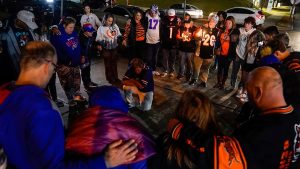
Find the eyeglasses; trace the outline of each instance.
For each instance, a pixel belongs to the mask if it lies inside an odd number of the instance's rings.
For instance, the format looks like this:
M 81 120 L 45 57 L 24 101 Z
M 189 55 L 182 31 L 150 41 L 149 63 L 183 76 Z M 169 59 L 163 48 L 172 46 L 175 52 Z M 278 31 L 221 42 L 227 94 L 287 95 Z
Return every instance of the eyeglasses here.
M 54 72 L 57 72 L 58 66 L 57 64 L 56 64 L 52 61 L 45 59 L 44 60 L 52 64 L 54 68 Z

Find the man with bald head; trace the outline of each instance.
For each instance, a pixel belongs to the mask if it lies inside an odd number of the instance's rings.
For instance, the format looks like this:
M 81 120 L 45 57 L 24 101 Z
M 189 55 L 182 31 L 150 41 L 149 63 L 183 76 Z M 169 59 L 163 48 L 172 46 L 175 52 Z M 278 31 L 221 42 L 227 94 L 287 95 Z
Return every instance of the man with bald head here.
M 278 72 L 274 69 L 266 66 L 267 67 L 260 67 L 254 70 L 250 73 L 245 86 L 251 101 L 255 104 L 257 108 L 263 111 L 274 107 L 278 107 L 285 106 L 287 105 L 284 99 L 283 92 L 282 80 L 281 77 Z
M 245 85 L 251 102 L 255 105 L 257 112 L 245 122 L 236 129 L 231 138 L 237 140 L 233 142 L 227 137 L 221 139 L 226 140 L 224 147 L 230 158 L 225 160 L 225 163 L 230 163 L 234 160 L 237 160 L 239 156 L 244 156 L 245 160 L 240 161 L 240 163 L 246 164 L 248 169 L 298 169 L 300 165 L 300 115 L 299 111 L 295 110 L 291 105 L 287 105 L 283 95 L 283 91 L 282 80 L 278 72 L 274 69 L 270 67 L 258 67 L 250 73 Z M 191 145 L 197 149 L 200 147 L 205 147 L 208 151 L 207 144 L 212 136 L 208 136 L 207 133 L 203 133 L 196 127 L 190 124 L 186 124 L 182 123 L 177 120 L 177 124 L 173 119 L 169 124 L 173 123 L 172 137 L 177 140 L 185 140 Z M 237 143 L 241 147 L 242 151 L 236 152 L 234 145 Z M 218 164 L 224 162 L 224 157 L 222 161 L 214 161 Z M 214 152 L 214 156 L 216 157 L 219 153 Z M 221 143 L 216 147 L 220 149 Z M 213 136 L 214 139 L 221 136 Z

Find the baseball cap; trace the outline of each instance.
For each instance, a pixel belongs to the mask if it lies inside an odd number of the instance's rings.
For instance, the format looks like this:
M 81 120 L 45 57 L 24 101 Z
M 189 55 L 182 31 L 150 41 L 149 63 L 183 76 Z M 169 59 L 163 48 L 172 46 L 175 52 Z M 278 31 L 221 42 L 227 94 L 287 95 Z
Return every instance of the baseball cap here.
M 20 10 L 22 11 L 19 11 L 17 15 L 17 19 L 18 19 L 25 23 L 29 28 L 34 30 L 34 29 L 38 28 L 38 27 L 34 19 L 35 19 L 35 17 L 33 13 L 29 11 L 25 10 Z
M 87 23 L 83 25 L 83 30 L 86 32 L 95 32 L 95 30 L 92 25 L 93 24 Z
M 215 14 L 214 15 L 213 13 L 208 16 L 208 21 L 214 20 L 216 23 L 219 21 L 219 17 Z
M 173 9 L 169 9 L 168 12 L 168 16 L 175 16 L 175 10 Z

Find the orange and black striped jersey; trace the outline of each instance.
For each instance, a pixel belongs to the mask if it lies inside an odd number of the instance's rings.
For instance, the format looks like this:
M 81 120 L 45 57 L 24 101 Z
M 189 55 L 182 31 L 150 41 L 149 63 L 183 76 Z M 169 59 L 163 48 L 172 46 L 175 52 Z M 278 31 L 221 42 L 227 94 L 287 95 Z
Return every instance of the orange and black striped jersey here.
M 123 40 L 124 40 L 128 41 L 130 38 L 134 38 L 132 37 L 128 37 L 130 36 L 134 36 L 135 41 L 144 41 L 145 39 L 145 29 L 142 23 L 143 22 L 133 23 L 131 23 L 135 21 L 129 20 L 126 25 L 125 27 L 125 31 L 123 36 Z

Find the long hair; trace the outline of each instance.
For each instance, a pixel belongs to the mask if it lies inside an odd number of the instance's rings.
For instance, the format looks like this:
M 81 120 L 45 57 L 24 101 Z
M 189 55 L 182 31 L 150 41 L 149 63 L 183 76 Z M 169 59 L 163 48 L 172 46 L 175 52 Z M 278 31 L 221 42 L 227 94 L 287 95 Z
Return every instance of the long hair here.
M 249 37 L 246 47 L 246 51 L 245 54 L 252 55 L 256 56 L 256 52 L 261 52 L 256 50 L 258 49 L 264 45 L 266 39 L 264 34 L 262 34 L 264 33 L 258 30 L 254 30 L 256 31 L 253 31 Z
M 230 29 L 235 29 L 236 28 L 236 24 L 235 20 L 233 16 L 228 16 L 225 20 L 225 21 L 230 20 L 232 23 L 232 28 Z
M 216 115 L 212 104 L 209 99 L 198 90 L 192 89 L 194 90 L 189 90 L 185 91 L 180 100 L 177 107 L 175 112 L 175 116 L 180 119 L 189 123 L 194 123 L 202 132 L 207 133 L 219 133 L 219 128 L 216 119 Z M 174 159 L 181 168 L 184 165 L 190 168 L 194 168 L 193 162 L 191 161 L 186 153 L 186 151 L 182 150 L 181 146 L 173 142 L 168 145 L 167 150 L 167 157 L 170 161 Z

